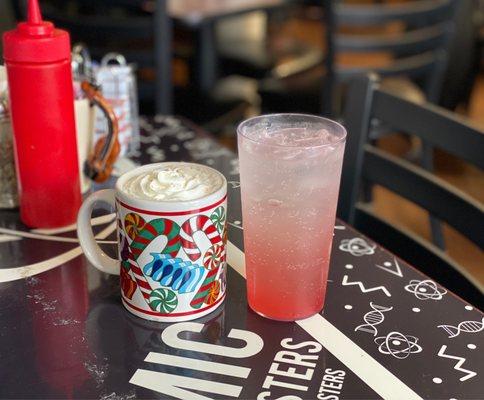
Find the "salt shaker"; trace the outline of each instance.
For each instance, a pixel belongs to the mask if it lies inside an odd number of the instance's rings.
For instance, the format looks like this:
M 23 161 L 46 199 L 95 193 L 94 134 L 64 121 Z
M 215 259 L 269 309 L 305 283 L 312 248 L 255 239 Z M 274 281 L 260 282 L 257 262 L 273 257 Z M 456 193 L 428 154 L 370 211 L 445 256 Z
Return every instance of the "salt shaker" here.
M 137 150 L 139 145 L 139 117 L 136 80 L 133 65 L 128 64 L 124 56 L 117 53 L 107 53 L 101 61 L 101 65 L 96 68 L 94 72 L 97 84 L 101 87 L 104 98 L 111 104 L 118 119 L 119 125 L 119 140 L 121 147 L 120 156 L 126 156 Z M 105 119 L 101 112 L 96 114 L 96 139 L 106 131 Z

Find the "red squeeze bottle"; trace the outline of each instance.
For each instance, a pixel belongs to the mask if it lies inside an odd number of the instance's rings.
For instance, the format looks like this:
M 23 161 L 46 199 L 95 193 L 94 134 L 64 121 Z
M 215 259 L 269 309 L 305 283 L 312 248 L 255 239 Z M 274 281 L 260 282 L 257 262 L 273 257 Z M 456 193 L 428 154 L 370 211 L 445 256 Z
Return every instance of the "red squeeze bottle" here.
M 74 223 L 81 203 L 76 136 L 69 33 L 55 28 L 52 23 L 43 21 L 37 0 L 28 0 L 28 21 L 19 23 L 17 29 L 7 32 L 3 36 L 4 58 L 7 70 L 14 140 L 16 166 L 19 185 L 20 209 L 21 220 L 29 227 L 40 228 L 50 228 L 64 226 Z

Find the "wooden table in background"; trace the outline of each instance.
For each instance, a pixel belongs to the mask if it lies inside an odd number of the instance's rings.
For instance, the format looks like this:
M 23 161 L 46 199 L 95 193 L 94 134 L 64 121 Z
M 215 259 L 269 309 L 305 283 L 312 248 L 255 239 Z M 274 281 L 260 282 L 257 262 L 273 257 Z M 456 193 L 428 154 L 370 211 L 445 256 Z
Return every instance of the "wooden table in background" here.
M 256 11 L 267 11 L 272 10 L 286 6 L 291 1 L 287 0 L 170 0 L 168 4 L 168 12 L 171 17 L 196 32 L 197 36 L 197 69 L 198 85 L 203 91 L 207 91 L 214 87 L 217 77 L 217 56 L 215 26 L 216 21 L 226 18 L 249 13 Z

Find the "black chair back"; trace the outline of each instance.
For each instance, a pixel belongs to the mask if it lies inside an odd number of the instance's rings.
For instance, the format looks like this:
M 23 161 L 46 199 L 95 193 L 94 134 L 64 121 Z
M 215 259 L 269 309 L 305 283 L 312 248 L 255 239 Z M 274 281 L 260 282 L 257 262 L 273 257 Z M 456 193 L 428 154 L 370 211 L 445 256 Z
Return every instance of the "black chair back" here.
M 453 30 L 454 0 L 416 0 L 394 4 L 378 2 L 371 4 L 346 3 L 339 0 L 323 0 L 327 28 L 326 42 L 327 54 L 325 61 L 327 77 L 325 81 L 323 105 L 325 114 L 333 115 L 335 109 L 334 90 L 336 84 L 348 82 L 353 77 L 373 71 L 383 77 L 394 76 L 405 76 L 420 84 L 428 100 L 435 103 L 438 99 L 443 76 L 447 63 L 446 58 L 450 36 Z M 337 56 L 343 54 L 386 53 L 391 60 L 383 65 L 370 65 L 358 67 L 346 67 L 337 63 Z M 381 28 L 390 24 L 395 25 L 395 33 L 382 32 Z
M 369 144 L 369 133 L 372 123 L 381 122 L 398 131 L 415 135 L 435 146 L 484 170 L 484 133 L 462 118 L 446 110 L 430 104 L 420 105 L 410 102 L 380 88 L 378 79 L 372 75 L 357 78 L 352 83 L 348 95 L 345 116 L 348 133 L 339 202 L 338 215 L 431 277 L 482 309 L 483 303 L 482 288 L 465 270 L 441 250 L 429 242 L 403 229 L 391 224 L 377 215 L 367 203 L 360 202 L 361 181 L 365 181 L 384 187 L 422 207 L 441 220 L 446 222 L 477 245 L 480 249 L 484 249 L 484 205 L 422 168 L 387 153 Z

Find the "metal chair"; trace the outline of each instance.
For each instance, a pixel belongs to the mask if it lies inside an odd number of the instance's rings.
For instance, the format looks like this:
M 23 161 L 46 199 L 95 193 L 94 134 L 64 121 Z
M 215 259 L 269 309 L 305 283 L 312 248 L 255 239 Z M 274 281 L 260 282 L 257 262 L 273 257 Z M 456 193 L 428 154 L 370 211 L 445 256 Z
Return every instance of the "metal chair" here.
M 441 83 L 446 64 L 447 44 L 453 28 L 453 19 L 454 0 L 428 0 L 412 1 L 395 4 L 363 4 L 347 3 L 337 0 L 323 0 L 324 18 L 323 22 L 326 27 L 326 51 L 323 68 L 306 73 L 288 76 L 282 79 L 268 79 L 262 82 L 259 90 L 262 100 L 262 111 L 298 111 L 324 114 L 333 116 L 338 115 L 337 105 L 340 94 L 339 88 L 355 76 L 372 71 L 386 78 L 405 77 L 407 81 L 403 87 L 405 91 L 415 92 L 415 86 L 408 82 L 417 83 L 422 89 L 427 100 L 435 102 L 440 94 Z M 340 54 L 371 54 L 376 52 L 391 56 L 388 65 L 345 66 L 336 61 Z M 399 25 L 403 28 L 392 34 L 374 32 L 388 24 Z M 412 93 L 411 96 L 418 98 L 422 95 Z
M 412 233 L 394 225 L 377 215 L 369 204 L 359 200 L 363 180 L 382 186 L 415 203 L 459 231 L 481 249 L 484 249 L 484 205 L 420 167 L 389 154 L 369 144 L 370 125 L 376 120 L 381 121 L 398 131 L 415 135 L 437 147 L 480 168 L 484 169 L 484 132 L 474 127 L 466 120 L 446 110 L 430 104 L 419 105 L 404 99 L 382 88 L 375 75 L 358 77 L 350 87 L 345 113 L 348 132 L 338 210 L 338 215 L 399 256 L 476 306 L 483 307 L 483 287 L 459 265 L 441 250 L 431 243 Z

